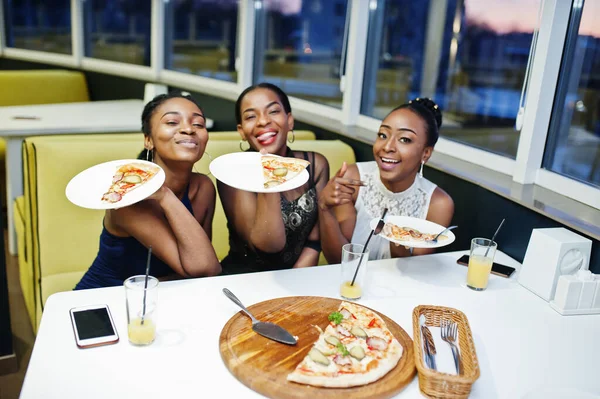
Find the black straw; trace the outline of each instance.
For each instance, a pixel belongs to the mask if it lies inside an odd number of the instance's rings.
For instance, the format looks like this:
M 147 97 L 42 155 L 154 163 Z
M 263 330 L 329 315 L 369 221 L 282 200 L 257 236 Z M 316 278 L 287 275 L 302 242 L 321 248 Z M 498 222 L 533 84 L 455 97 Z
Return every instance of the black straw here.
M 487 257 L 489 251 L 496 237 L 502 226 L 505 221 L 505 219 L 503 219 L 498 227 L 496 231 L 492 237 L 484 255 L 484 257 Z
M 358 273 L 360 267 L 362 263 L 363 257 L 368 247 L 369 242 L 373 235 L 377 226 L 372 230 L 371 231 L 365 244 L 358 263 L 357 267 L 350 285 L 353 286 Z M 388 210 L 389 209 L 385 208 L 382 215 L 379 221 L 383 221 Z
M 151 245 L 149 248 L 147 260 L 144 289 L 143 302 L 143 309 L 142 313 L 141 322 L 142 326 L 144 324 L 144 320 L 146 309 L 146 297 L 149 274 L 151 259 L 152 249 Z

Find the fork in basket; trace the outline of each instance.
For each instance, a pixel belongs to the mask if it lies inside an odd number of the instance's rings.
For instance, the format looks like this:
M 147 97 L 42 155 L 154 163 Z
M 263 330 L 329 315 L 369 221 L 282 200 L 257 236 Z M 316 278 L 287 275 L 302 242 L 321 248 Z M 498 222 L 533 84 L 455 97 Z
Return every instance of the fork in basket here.
M 454 360 L 456 371 L 458 375 L 462 374 L 462 367 L 459 350 L 455 343 L 457 339 L 457 323 L 453 322 L 446 319 L 443 319 L 440 327 L 442 340 L 448 343 L 451 348 Z

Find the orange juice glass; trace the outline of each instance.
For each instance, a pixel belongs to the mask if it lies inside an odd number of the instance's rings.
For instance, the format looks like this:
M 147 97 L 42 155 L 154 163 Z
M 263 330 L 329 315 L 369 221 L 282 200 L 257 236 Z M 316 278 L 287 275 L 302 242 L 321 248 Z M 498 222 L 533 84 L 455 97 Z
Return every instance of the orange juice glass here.
M 497 247 L 497 243 L 485 238 L 474 238 L 471 242 L 471 246 L 468 269 L 467 276 L 467 286 L 472 289 L 477 291 L 481 291 L 487 288 L 489 277 L 491 270 L 493 261 Z
M 369 251 L 367 248 L 363 254 L 364 245 L 350 243 L 343 245 L 342 250 L 341 275 L 340 288 L 340 296 L 345 299 L 352 300 L 360 299 L 364 293 L 368 260 L 369 256 Z M 357 274 L 357 268 L 360 261 L 360 267 Z
M 156 334 L 156 322 L 158 299 L 158 292 L 159 280 L 152 276 L 148 276 L 148 281 L 146 286 L 144 275 L 139 275 L 128 278 L 124 283 L 126 298 L 126 304 L 128 327 L 128 337 L 131 344 L 138 346 L 150 345 L 155 340 Z

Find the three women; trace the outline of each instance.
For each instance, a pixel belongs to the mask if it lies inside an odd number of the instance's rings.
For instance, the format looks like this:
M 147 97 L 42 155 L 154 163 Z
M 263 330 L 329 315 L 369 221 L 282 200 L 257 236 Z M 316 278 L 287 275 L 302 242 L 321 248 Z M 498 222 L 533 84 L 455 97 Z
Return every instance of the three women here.
M 441 123 L 441 111 L 430 99 L 418 99 L 395 109 L 383 120 L 373 147 L 375 161 L 343 166 L 330 181 L 329 166 L 325 157 L 315 152 L 291 150 L 287 144 L 288 137 L 293 138 L 294 119 L 288 97 L 278 86 L 262 83 L 243 90 L 235 105 L 238 132 L 250 150 L 310 161 L 308 182 L 295 189 L 279 193 L 256 193 L 244 191 L 217 181 L 217 187 L 228 222 L 230 249 L 228 256 L 219 264 L 211 244 L 212 222 L 215 204 L 215 190 L 210 178 L 192 171 L 193 165 L 202 157 L 208 139 L 203 112 L 191 97 L 176 93 L 158 96 L 146 106 L 142 115 L 142 129 L 144 133 L 144 155 L 165 169 L 166 179 L 164 185 L 148 199 L 128 207 L 106 211 L 98 256 L 75 289 L 120 285 L 127 277 L 144 272 L 148 246 L 153 248 L 151 269 L 154 276 L 163 277 L 173 274 L 189 277 L 239 273 L 318 265 L 321 246 L 329 263 L 340 263 L 341 248 L 346 242 L 364 243 L 370 231 L 369 222 L 387 208 L 390 214 L 424 218 L 447 226 L 453 217 L 453 201 L 445 192 L 422 176 L 422 167 L 431 155 Z M 411 255 L 409 250 L 378 237 L 371 240 L 371 259 Z M 417 249 L 414 255 L 431 251 Z

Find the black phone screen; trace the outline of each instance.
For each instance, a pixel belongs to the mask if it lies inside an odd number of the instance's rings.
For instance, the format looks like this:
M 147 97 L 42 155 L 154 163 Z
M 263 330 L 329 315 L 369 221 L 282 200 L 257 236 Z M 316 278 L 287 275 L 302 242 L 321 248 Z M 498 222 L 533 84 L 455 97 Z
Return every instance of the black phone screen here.
M 505 265 L 499 264 L 494 262 L 492 265 L 492 269 L 491 273 L 505 277 L 510 277 L 515 270 L 514 268 Z M 457 260 L 457 263 L 467 266 L 468 266 L 469 259 L 469 255 L 463 255 L 462 257 Z
M 106 308 L 99 308 L 97 309 L 91 309 L 79 311 L 74 311 L 73 314 L 78 335 L 80 340 L 82 340 L 107 336 L 115 335 L 110 318 L 110 317 Z

